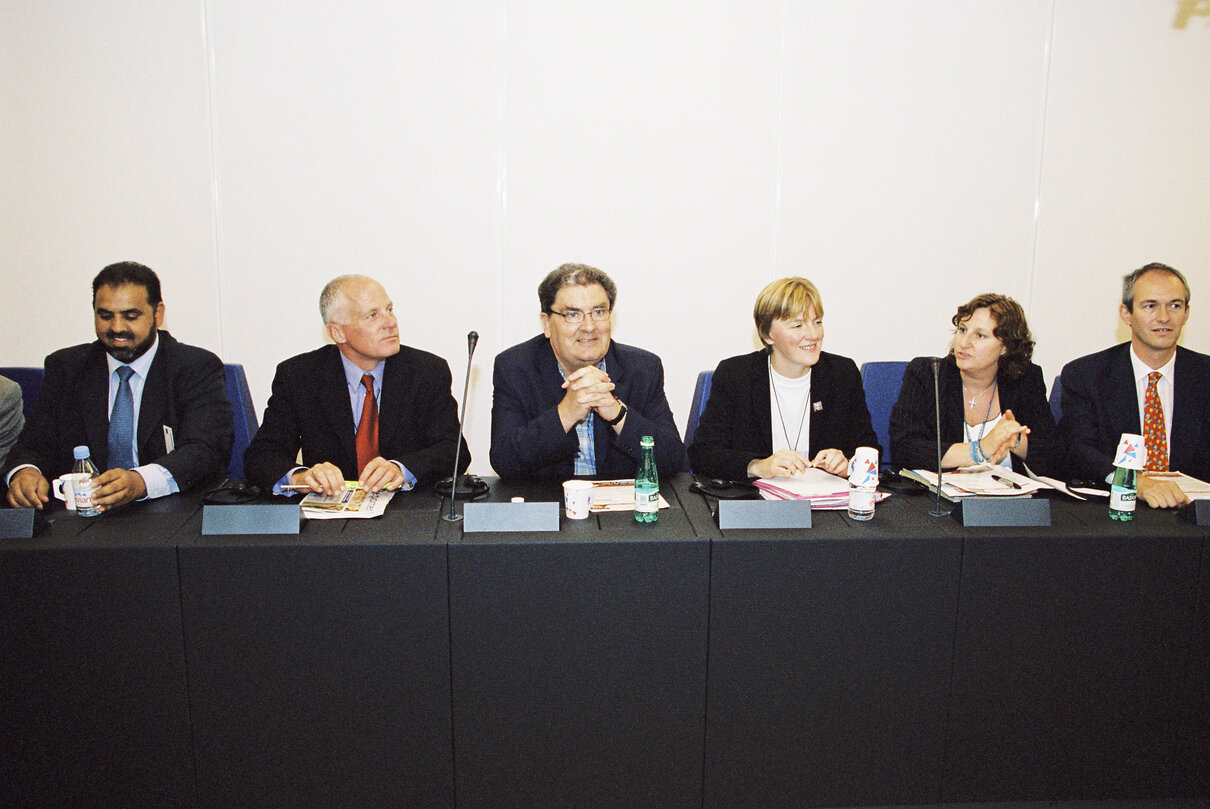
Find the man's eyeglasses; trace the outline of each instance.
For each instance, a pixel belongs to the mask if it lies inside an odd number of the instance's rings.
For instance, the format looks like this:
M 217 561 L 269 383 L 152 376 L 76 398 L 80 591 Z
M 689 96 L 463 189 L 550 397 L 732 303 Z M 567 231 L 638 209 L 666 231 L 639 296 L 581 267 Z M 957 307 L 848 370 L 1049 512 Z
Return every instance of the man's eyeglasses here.
M 583 322 L 586 313 L 575 309 L 561 312 L 550 310 L 549 314 L 557 315 L 564 318 L 568 324 L 578 324 Z M 602 307 L 596 307 L 587 313 L 595 322 L 603 322 L 609 319 L 611 313 L 610 309 Z

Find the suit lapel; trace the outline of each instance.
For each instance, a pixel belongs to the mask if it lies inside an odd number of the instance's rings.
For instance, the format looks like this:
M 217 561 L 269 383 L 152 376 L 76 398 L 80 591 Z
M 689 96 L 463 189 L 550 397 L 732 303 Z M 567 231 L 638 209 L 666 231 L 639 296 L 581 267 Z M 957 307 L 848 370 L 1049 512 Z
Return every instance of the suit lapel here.
M 1178 470 L 1189 467 L 1193 460 L 1194 451 L 1201 441 L 1198 431 L 1199 424 L 1198 415 L 1202 410 L 1201 406 L 1210 384 L 1210 380 L 1198 377 L 1185 349 L 1178 348 L 1174 370 L 1174 380 L 1171 437 L 1169 444 L 1170 468 Z
M 94 345 L 94 354 L 85 364 L 81 374 L 81 387 L 80 394 L 84 403 L 84 428 L 87 442 L 94 461 L 102 471 L 107 469 L 108 456 L 109 387 L 107 355 L 99 342 Z
M 409 375 L 402 352 L 387 358 L 384 362 L 382 388 L 379 406 L 379 449 L 383 457 L 389 457 L 385 448 L 390 447 L 395 436 L 396 430 L 406 416 L 401 410 L 404 399 L 405 384 Z M 384 417 L 387 413 L 391 417 Z
M 167 366 L 171 361 L 171 348 L 167 334 L 161 331 L 158 338 L 159 342 L 156 353 L 145 380 L 139 406 L 139 421 L 137 429 L 137 444 L 139 451 L 139 464 L 152 463 L 166 452 L 167 446 L 162 437 L 162 428 L 171 420 L 166 418 L 165 409 L 171 398 L 168 388 L 168 375 Z M 157 432 L 161 434 L 159 440 L 156 439 Z
M 757 366 L 750 378 L 749 399 L 749 412 L 753 414 L 751 428 L 754 432 L 755 446 L 765 447 L 772 454 L 772 419 L 771 410 L 772 402 L 770 394 L 771 379 L 768 362 L 768 355 L 762 351 L 757 358 Z
M 1133 371 L 1133 366 L 1130 354 L 1130 343 L 1126 343 L 1121 346 L 1117 356 L 1111 364 L 1109 370 L 1109 378 L 1107 382 L 1108 414 L 1112 420 L 1124 425 L 1125 429 L 1121 431 L 1140 435 L 1142 431 L 1139 416 L 1139 408 L 1138 393 Z M 1113 436 L 1115 443 L 1119 436 Z
M 829 390 L 833 383 L 831 379 L 831 367 L 825 356 L 821 354 L 820 358 L 811 370 L 812 377 L 808 404 L 810 424 L 808 434 L 809 439 L 807 448 L 808 457 L 813 457 L 819 450 L 824 448 L 822 435 L 826 426 L 826 418 L 832 414 L 825 414 L 822 392 Z
M 318 384 L 321 411 L 327 420 L 336 446 L 339 452 L 339 458 L 332 458 L 332 462 L 341 467 L 357 469 L 354 426 L 353 417 L 344 368 L 339 350 L 335 346 L 331 346 L 331 351 L 322 356 Z

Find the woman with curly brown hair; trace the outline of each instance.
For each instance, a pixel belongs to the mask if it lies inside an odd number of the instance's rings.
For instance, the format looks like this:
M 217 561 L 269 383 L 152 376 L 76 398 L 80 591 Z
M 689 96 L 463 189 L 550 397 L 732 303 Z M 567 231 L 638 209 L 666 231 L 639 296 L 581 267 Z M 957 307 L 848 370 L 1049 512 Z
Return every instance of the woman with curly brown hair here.
M 1038 475 L 1061 475 L 1062 446 L 1048 403 L 1041 368 L 1031 361 L 1034 346 L 1022 307 L 1010 297 L 985 293 L 960 306 L 952 319 L 955 330 L 949 353 L 940 361 L 939 392 L 943 469 L 985 462 L 1023 470 L 1023 461 Z M 890 434 L 892 462 L 900 468 L 923 468 L 935 471 L 937 438 L 931 359 L 922 356 L 909 363 L 898 399 L 891 413 Z

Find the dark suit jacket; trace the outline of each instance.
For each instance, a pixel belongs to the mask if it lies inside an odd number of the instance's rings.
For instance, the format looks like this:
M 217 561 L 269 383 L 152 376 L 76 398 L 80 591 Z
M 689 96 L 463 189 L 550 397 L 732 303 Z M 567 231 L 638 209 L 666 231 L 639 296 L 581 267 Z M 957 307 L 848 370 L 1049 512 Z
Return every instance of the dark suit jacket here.
M 748 462 L 769 457 L 773 453 L 771 405 L 767 354 L 763 350 L 723 360 L 713 373 L 710 394 L 689 451 L 691 465 L 695 474 L 731 480 L 746 480 Z M 850 458 L 858 446 L 880 447 L 872 427 L 859 371 L 851 359 L 822 351 L 818 361 L 811 369 L 809 451 L 813 457 L 820 449 L 835 448 Z
M 244 453 L 246 479 L 266 492 L 294 466 L 300 447 L 305 467 L 328 461 L 340 467 L 347 480 L 358 479 L 353 413 L 339 348 L 329 344 L 279 363 L 261 426 Z M 459 431 L 457 405 L 451 393 L 451 374 L 447 362 L 436 355 L 402 345 L 398 353 L 386 359 L 379 403 L 379 456 L 402 463 L 417 479 L 418 487 L 452 474 Z M 462 472 L 471 460 L 464 441 L 459 462 Z
M 159 345 L 143 388 L 137 433 L 140 464 L 158 463 L 169 470 L 181 491 L 219 475 L 229 462 L 233 436 L 231 407 L 225 393 L 223 365 L 212 352 L 177 342 L 167 331 L 159 330 Z M 45 358 L 44 379 L 33 413 L 8 460 L 8 469 L 23 464 L 34 464 L 49 480 L 72 470 L 74 445 L 87 445 L 99 470 L 108 469 L 108 395 L 109 375 L 104 346 L 98 341 L 59 350 Z M 175 449 L 168 453 L 162 427 L 172 427 Z
M 892 462 L 898 468 L 936 470 L 937 456 L 936 410 L 930 357 L 918 357 L 911 361 L 906 371 L 898 399 L 891 412 L 890 437 Z M 1024 375 L 1016 381 L 1000 376 L 998 393 L 1002 410 L 1011 410 L 1019 423 L 1030 428 L 1026 462 L 1037 475 L 1062 476 L 1063 447 L 1046 398 L 1046 388 L 1040 366 L 1031 363 Z M 939 389 L 942 455 L 952 444 L 964 442 L 965 405 L 960 373 L 951 354 L 940 362 Z M 1021 460 L 1013 454 L 1012 461 L 1014 470 L 1024 473 Z
M 528 476 L 566 478 L 573 477 L 574 459 L 580 448 L 575 430 L 564 431 L 556 407 L 565 394 L 557 361 L 546 337 L 540 335 L 496 355 L 493 376 L 492 436 L 490 458 L 493 469 L 502 477 Z M 644 434 L 654 436 L 657 466 L 661 475 L 672 475 L 685 469 L 684 447 L 665 396 L 662 362 L 651 352 L 611 341 L 605 360 L 607 373 L 615 386 L 615 393 L 629 409 L 620 435 L 593 413 L 597 477 L 633 478 L 641 456 L 640 442 Z
M 1062 413 L 1059 427 L 1068 446 L 1068 473 L 1073 477 L 1102 481 L 1112 472 L 1112 461 L 1122 433 L 1141 434 L 1137 393 L 1130 356 L 1129 342 L 1075 360 L 1064 367 L 1061 374 Z M 1178 346 L 1175 360 L 1173 408 L 1169 452 L 1170 468 L 1210 482 L 1210 357 Z

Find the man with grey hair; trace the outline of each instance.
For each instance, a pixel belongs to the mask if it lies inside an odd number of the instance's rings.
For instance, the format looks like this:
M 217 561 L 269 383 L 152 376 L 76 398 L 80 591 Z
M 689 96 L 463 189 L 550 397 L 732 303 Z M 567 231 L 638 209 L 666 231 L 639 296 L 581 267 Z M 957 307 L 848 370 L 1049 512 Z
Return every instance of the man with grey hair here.
M 617 294 L 616 285 L 603 271 L 587 265 L 566 263 L 545 276 L 538 289 L 543 333 L 498 355 L 494 363 L 491 456 L 492 467 L 502 477 L 527 476 L 565 478 L 574 476 L 633 477 L 640 458 L 640 439 L 647 434 L 655 438 L 657 465 L 661 474 L 672 475 L 685 467 L 685 452 L 664 393 L 662 363 L 655 354 L 611 341 L 611 317 Z
M 249 482 L 278 494 L 294 489 L 333 495 L 344 489 L 346 480 L 355 480 L 371 491 L 408 489 L 432 482 L 452 471 L 459 433 L 456 403 L 451 393 L 451 374 L 445 359 L 401 344 L 392 302 L 381 284 L 362 275 L 344 275 L 329 281 L 320 296 L 320 311 L 333 344 L 288 359 L 278 366 L 262 424 L 245 453 L 245 473 Z M 463 443 L 459 472 L 469 465 L 469 450 Z M 301 448 L 303 466 L 295 463 Z
M 1131 331 L 1131 341 L 1078 359 L 1065 366 L 1061 374 L 1062 412 L 1059 427 L 1068 447 L 1067 463 L 1069 476 L 1100 481 L 1110 478 L 1115 450 L 1122 433 L 1143 435 L 1147 451 L 1147 470 L 1151 472 L 1179 471 L 1210 482 L 1210 357 L 1177 345 L 1189 314 L 1190 286 L 1180 272 L 1162 263 L 1150 263 L 1124 276 L 1119 316 Z M 1188 502 L 1188 497 L 1172 482 L 1144 474 L 1139 477 L 1138 497 L 1152 507 L 1174 507 Z

